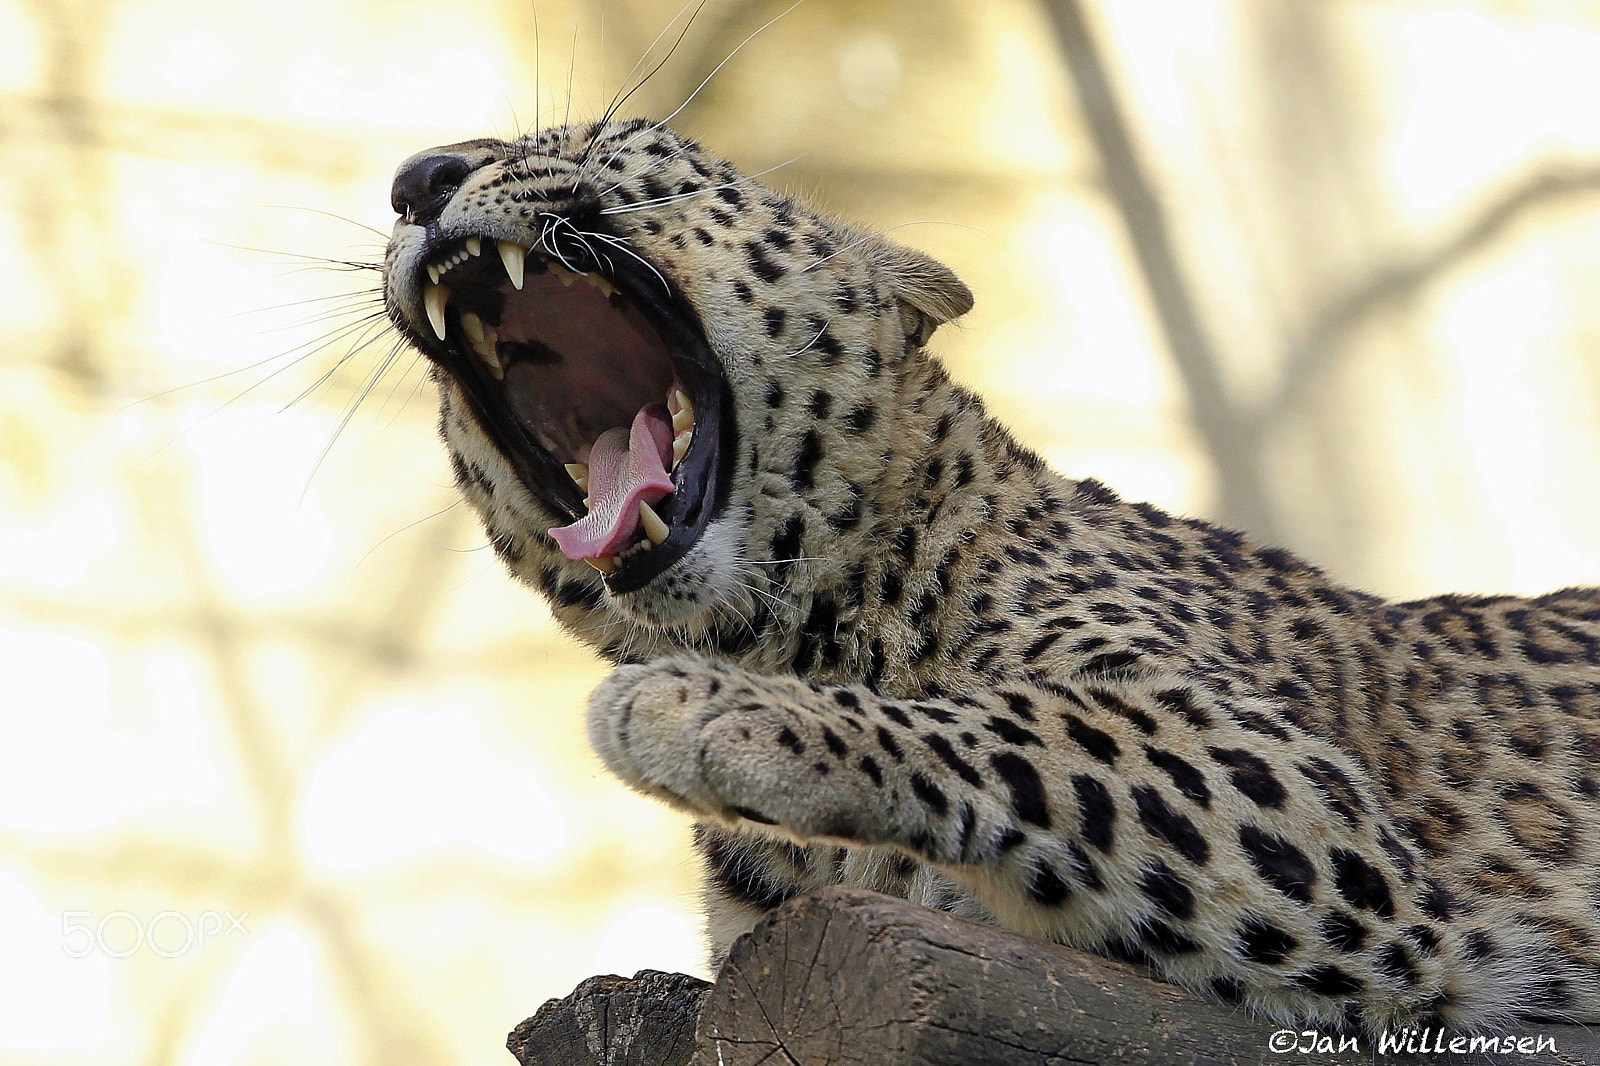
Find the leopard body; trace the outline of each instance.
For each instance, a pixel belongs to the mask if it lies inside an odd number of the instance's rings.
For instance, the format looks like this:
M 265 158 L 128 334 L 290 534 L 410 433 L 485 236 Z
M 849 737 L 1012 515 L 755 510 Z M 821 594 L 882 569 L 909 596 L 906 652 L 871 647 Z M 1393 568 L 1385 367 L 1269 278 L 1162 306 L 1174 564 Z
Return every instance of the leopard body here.
M 829 883 L 868 887 L 1058 942 L 1141 961 L 1169 980 L 1283 1021 L 1382 1028 L 1429 1019 L 1466 1029 L 1529 1014 L 1600 1021 L 1600 591 L 1575 588 L 1536 598 L 1451 596 L 1398 604 L 1343 587 L 1290 553 L 1051 472 L 926 352 L 930 333 L 971 306 L 967 289 L 942 265 L 762 187 L 701 147 L 657 124 L 634 120 L 557 127 L 515 142 L 479 141 L 436 149 L 467 164 L 431 226 L 536 244 L 551 241 L 552 216 L 616 240 L 662 275 L 694 309 L 722 368 L 737 429 L 725 505 L 687 556 L 642 589 L 614 595 L 593 567 L 564 557 L 545 531 L 561 520 L 525 487 L 478 423 L 451 375 L 437 370 L 443 434 L 461 490 L 510 573 L 542 593 L 565 628 L 618 666 L 590 702 L 590 737 L 605 763 L 626 783 L 695 815 L 713 961 L 775 905 Z M 421 331 L 412 279 L 424 228 L 401 221 L 389 250 L 386 295 L 401 331 Z

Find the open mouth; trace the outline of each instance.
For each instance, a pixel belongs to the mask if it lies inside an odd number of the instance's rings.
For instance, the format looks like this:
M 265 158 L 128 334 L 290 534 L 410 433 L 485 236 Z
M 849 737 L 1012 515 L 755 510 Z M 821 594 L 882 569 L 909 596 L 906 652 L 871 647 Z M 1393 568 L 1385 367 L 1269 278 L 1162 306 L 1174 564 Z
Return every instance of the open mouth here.
M 727 495 L 725 454 L 732 454 L 726 383 L 693 311 L 656 270 L 633 253 L 579 238 L 549 254 L 514 242 L 475 236 L 431 242 L 418 284 L 431 335 L 422 337 L 424 351 L 459 382 L 477 419 L 531 493 L 564 521 L 548 531 L 564 555 L 593 564 L 614 594 L 640 588 L 676 562 L 695 544 Z

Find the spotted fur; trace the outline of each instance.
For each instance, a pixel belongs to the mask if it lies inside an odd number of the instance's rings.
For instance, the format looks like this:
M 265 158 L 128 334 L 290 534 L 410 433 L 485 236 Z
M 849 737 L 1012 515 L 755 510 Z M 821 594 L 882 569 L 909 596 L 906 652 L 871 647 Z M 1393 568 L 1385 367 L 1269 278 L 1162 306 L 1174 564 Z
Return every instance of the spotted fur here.
M 826 883 L 863 885 L 1060 942 L 1141 961 L 1172 981 L 1285 1021 L 1382 1027 L 1428 1019 L 1471 1028 L 1530 1014 L 1600 1021 L 1600 589 L 1571 589 L 1537 598 L 1447 596 L 1397 605 L 1340 586 L 1289 553 L 1050 472 L 923 350 L 934 328 L 970 307 L 969 292 L 943 265 L 761 187 L 697 145 L 657 125 L 636 121 L 554 128 L 517 142 L 481 141 L 434 150 L 463 159 L 465 173 L 432 226 L 537 244 L 553 211 L 620 242 L 672 283 L 700 318 L 730 388 L 738 438 L 728 503 L 691 552 L 646 588 L 614 596 L 591 567 L 560 555 L 545 531 L 559 519 L 529 494 L 478 426 L 451 377 L 438 373 L 442 431 L 461 487 L 511 574 L 545 594 L 562 625 L 618 665 L 589 703 L 593 746 L 619 778 L 696 816 L 713 958 L 776 904 Z M 388 252 L 387 299 L 402 331 L 424 330 L 415 290 L 422 227 L 401 222 Z

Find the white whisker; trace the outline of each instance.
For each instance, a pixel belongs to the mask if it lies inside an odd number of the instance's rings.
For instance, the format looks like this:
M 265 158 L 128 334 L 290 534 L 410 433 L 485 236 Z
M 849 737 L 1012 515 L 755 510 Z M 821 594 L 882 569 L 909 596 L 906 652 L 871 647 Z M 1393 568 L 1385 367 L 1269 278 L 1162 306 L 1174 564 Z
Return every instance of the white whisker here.
M 799 355 L 809 350 L 819 342 L 821 338 L 827 331 L 832 322 L 832 316 L 830 316 L 818 330 L 815 336 L 806 345 L 794 352 L 790 353 L 789 359 Z
M 746 37 L 710 72 L 677 108 L 665 117 L 646 129 L 638 132 L 617 148 L 601 165 L 603 168 L 640 138 L 658 131 L 684 110 L 716 75 L 748 44 L 768 28 L 785 17 L 801 4 L 805 0 L 796 0 L 790 6 L 769 20 Z
M 602 125 L 612 117 L 632 95 L 644 86 L 671 58 L 705 5 L 706 0 L 687 0 L 684 4 L 647 47 L 619 85 L 618 94 L 626 87 L 628 82 L 650 56 L 656 46 L 688 8 L 693 4 L 695 8 L 667 53 L 640 81 L 623 95 L 614 96 L 612 103 L 607 106 L 600 121 Z
M 608 241 L 614 245 L 617 249 L 633 258 L 655 275 L 662 285 L 664 292 L 670 297 L 672 293 L 671 287 L 663 275 L 645 258 L 627 246 L 625 238 L 615 238 L 597 233 L 591 235 Z
M 303 505 L 315 476 L 340 436 L 366 398 L 373 390 L 406 345 L 404 338 L 396 337 L 394 344 L 363 384 L 359 393 L 343 414 L 326 444 L 313 464 L 298 502 Z

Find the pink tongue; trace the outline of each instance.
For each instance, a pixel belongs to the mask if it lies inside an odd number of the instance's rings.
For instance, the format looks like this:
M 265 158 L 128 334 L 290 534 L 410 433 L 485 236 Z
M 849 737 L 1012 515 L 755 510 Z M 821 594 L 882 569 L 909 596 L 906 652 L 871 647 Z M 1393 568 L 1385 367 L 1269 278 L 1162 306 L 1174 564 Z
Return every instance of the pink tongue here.
M 575 523 L 548 531 L 565 554 L 576 561 L 611 554 L 633 542 L 640 525 L 638 505 L 641 501 L 653 505 L 675 489 L 665 467 L 671 451 L 673 431 L 665 405 L 653 404 L 640 409 L 629 430 L 619 427 L 606 431 L 594 442 L 589 459 L 590 512 Z

